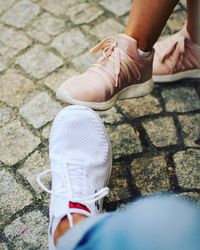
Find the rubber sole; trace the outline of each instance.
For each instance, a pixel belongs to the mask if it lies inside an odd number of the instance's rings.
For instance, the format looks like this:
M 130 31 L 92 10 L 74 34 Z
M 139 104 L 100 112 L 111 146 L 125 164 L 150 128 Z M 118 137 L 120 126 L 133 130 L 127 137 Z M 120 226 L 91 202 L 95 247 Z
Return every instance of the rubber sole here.
M 58 99 L 68 103 L 70 104 L 81 105 L 87 106 L 95 110 L 105 110 L 109 109 L 114 106 L 117 101 L 119 100 L 135 98 L 147 95 L 148 94 L 152 91 L 154 86 L 153 79 L 149 79 L 149 80 L 143 83 L 139 84 L 135 84 L 130 86 L 123 89 L 112 97 L 111 99 L 105 102 L 86 102 L 73 99 L 67 91 L 61 87 L 58 89 L 57 96 Z
M 173 82 L 184 79 L 189 78 L 200 78 L 200 69 L 193 69 L 195 70 L 190 70 L 182 72 L 176 73 L 177 74 L 161 75 L 153 75 L 153 81 L 156 82 Z

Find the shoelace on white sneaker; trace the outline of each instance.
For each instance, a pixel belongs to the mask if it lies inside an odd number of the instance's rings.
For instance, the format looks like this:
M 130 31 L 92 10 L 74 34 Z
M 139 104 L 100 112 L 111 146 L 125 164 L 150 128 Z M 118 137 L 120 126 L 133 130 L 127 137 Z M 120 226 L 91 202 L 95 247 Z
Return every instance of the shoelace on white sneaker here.
M 62 175 L 56 171 L 52 169 L 47 169 L 39 174 L 37 177 L 37 181 L 39 185 L 43 190 L 52 195 L 54 195 L 62 197 L 66 199 L 67 204 L 69 204 L 70 201 L 74 203 L 82 203 L 90 204 L 99 200 L 106 196 L 109 192 L 109 188 L 107 187 L 103 188 L 97 192 L 93 195 L 88 196 L 80 198 L 81 197 L 73 197 L 72 192 L 73 194 L 73 191 L 71 185 L 72 179 L 71 182 L 68 173 Z M 59 176 L 59 177 L 63 184 L 65 188 L 65 190 L 61 190 L 61 191 L 57 193 L 50 190 L 44 185 L 42 181 L 42 177 L 43 177 L 49 173 L 52 172 Z M 72 216 L 70 212 L 70 208 L 68 207 L 66 214 L 68 218 L 70 228 L 73 227 L 73 221 Z M 70 195 L 66 195 L 67 192 L 69 194 L 70 191 Z M 76 178 L 76 183 L 78 183 L 77 180 Z
M 184 58 L 185 48 L 185 42 L 186 38 L 183 36 L 172 36 L 167 39 L 170 39 L 169 46 L 166 47 L 164 43 L 162 43 L 162 42 L 157 45 L 157 47 L 156 51 L 159 59 L 162 63 L 166 63 L 169 68 L 171 69 L 171 73 L 175 72 L 178 68 L 179 69 L 182 64 L 183 58 Z M 169 59 L 172 58 L 172 60 Z
M 134 74 L 135 78 L 140 81 L 141 75 L 141 74 L 134 60 L 130 56 L 127 56 L 128 52 L 126 49 L 126 53 L 120 48 L 119 43 L 116 37 L 115 36 L 111 36 L 106 38 L 99 43 L 91 49 L 90 48 L 90 53 L 96 53 L 101 50 L 103 50 L 103 56 L 98 60 L 96 64 L 94 64 L 89 70 L 94 72 L 96 67 L 101 67 L 101 62 L 102 64 L 109 60 L 110 56 L 114 55 L 113 61 L 114 65 L 115 77 L 115 87 L 118 87 L 119 84 L 121 84 L 119 76 L 120 75 L 120 71 L 122 71 L 124 75 L 128 78 L 128 82 L 132 81 L 131 80 L 131 75 Z M 122 53 L 125 58 L 126 56 L 126 62 L 125 60 L 121 60 L 122 55 Z

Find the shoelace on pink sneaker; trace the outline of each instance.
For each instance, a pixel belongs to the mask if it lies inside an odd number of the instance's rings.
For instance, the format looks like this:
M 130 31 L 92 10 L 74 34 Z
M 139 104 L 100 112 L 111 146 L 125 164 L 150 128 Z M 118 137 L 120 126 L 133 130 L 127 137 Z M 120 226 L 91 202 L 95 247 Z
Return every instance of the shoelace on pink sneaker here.
M 77 198 L 72 196 L 72 191 L 71 182 L 69 178 L 69 175 L 67 171 L 68 168 L 66 166 L 65 171 L 66 169 L 66 175 L 64 172 L 62 176 L 59 172 L 58 172 L 52 169 L 48 169 L 42 172 L 38 175 L 36 179 L 38 184 L 44 191 L 52 195 L 54 195 L 65 198 L 67 204 L 69 204 L 70 201 L 74 203 L 83 203 L 90 204 L 99 200 L 106 196 L 109 192 L 109 188 L 107 187 L 103 188 L 97 192 L 93 195 L 88 196 L 80 198 L 81 197 L 77 197 Z M 60 179 L 62 182 L 65 189 L 60 191 L 59 193 L 54 192 L 50 190 L 44 185 L 42 181 L 42 177 L 43 177 L 49 173 L 52 172 L 56 174 Z M 70 208 L 68 206 L 66 214 L 68 218 L 70 228 L 73 227 L 73 220 L 72 216 L 70 212 Z M 77 179 L 75 183 L 77 183 L 78 180 Z M 65 194 L 68 193 L 68 195 Z M 76 170 L 77 172 L 77 167 Z
M 170 45 L 166 46 L 167 42 L 166 44 L 163 42 L 157 44 L 156 52 L 157 52 L 158 57 L 161 62 L 166 64 L 171 70 L 171 73 L 175 72 L 178 68 L 179 69 L 182 64 L 185 52 L 185 43 L 186 37 L 180 35 L 178 36 L 172 36 L 167 39 L 169 39 L 168 42 Z
M 141 78 L 141 74 L 134 60 L 131 58 L 130 53 L 127 48 L 126 52 L 121 49 L 120 46 L 121 42 L 118 41 L 116 37 L 112 36 L 106 38 L 99 43 L 91 49 L 90 48 L 90 53 L 96 53 L 101 50 L 103 50 L 103 55 L 92 67 L 87 70 L 92 71 L 99 73 L 98 72 L 98 68 L 101 68 L 101 65 L 105 63 L 109 60 L 112 60 L 114 65 L 115 79 L 115 87 L 118 87 L 118 85 L 121 85 L 120 73 L 122 70 L 123 74 L 127 77 L 128 83 L 129 81 L 130 83 L 133 73 L 135 78 L 139 81 Z M 123 61 L 122 58 L 126 58 Z M 113 55 L 113 57 L 110 56 Z

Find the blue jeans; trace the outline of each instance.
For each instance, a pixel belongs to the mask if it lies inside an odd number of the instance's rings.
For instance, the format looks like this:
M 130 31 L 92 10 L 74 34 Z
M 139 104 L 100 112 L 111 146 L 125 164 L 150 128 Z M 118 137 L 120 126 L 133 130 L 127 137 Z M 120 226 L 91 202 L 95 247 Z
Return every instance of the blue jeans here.
M 109 213 L 91 218 L 88 219 L 83 222 L 78 224 L 71 230 L 59 239 L 58 250 L 66 250 L 70 249 L 81 250 L 146 250 L 200 250 L 200 209 L 195 207 L 188 202 L 169 196 L 149 196 L 151 197 L 141 199 L 129 205 L 125 211 Z

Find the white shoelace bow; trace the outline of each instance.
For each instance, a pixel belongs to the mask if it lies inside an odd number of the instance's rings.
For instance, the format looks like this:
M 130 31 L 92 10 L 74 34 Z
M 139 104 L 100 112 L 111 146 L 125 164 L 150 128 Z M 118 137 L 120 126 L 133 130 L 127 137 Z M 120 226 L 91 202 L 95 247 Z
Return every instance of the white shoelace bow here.
M 121 85 L 119 76 L 121 71 L 127 76 L 129 83 L 131 80 L 131 75 L 134 71 L 134 74 L 137 80 L 141 79 L 141 74 L 136 64 L 133 59 L 129 58 L 128 60 L 128 51 L 126 51 L 126 54 L 127 62 L 125 61 L 121 62 L 121 53 L 125 53 L 119 46 L 119 43 L 115 36 L 109 36 L 103 40 L 91 49 L 90 48 L 90 53 L 96 53 L 100 51 L 101 50 L 103 50 L 103 56 L 99 58 L 99 59 L 95 65 L 88 70 L 92 70 L 95 71 L 95 67 L 100 67 L 100 65 L 108 61 L 111 55 L 113 54 L 114 56 L 113 63 L 114 61 L 115 81 L 115 87 L 119 87 L 118 86 L 120 83 Z M 123 67 L 120 67 L 122 63 Z
M 52 169 L 47 169 L 39 174 L 36 179 L 39 185 L 43 190 L 51 195 L 55 195 L 66 199 L 67 204 L 69 205 L 69 202 L 78 203 L 90 204 L 96 201 L 101 199 L 107 195 L 108 195 L 109 191 L 109 188 L 107 187 L 103 188 L 97 192 L 93 195 L 88 196 L 80 198 L 80 197 L 77 198 L 72 196 L 72 191 L 71 182 L 73 182 L 73 180 L 70 181 L 68 173 L 62 175 L 56 171 Z M 42 179 L 45 175 L 46 176 L 49 172 L 54 173 L 59 177 L 63 184 L 65 189 L 57 193 L 50 190 L 43 184 Z M 68 207 L 66 214 L 68 218 L 70 228 L 73 227 L 73 220 L 72 216 L 70 212 L 70 208 Z M 67 192 L 69 194 L 70 191 L 70 195 L 66 195 Z M 76 181 L 75 183 L 77 183 L 77 178 Z M 65 170 L 67 169 L 66 167 Z M 76 170 L 77 172 L 77 167 Z

